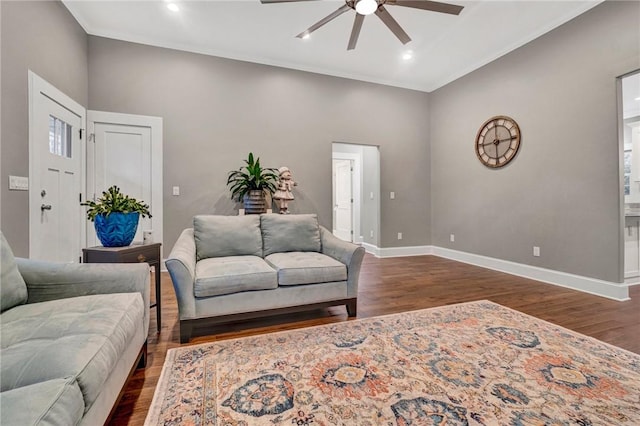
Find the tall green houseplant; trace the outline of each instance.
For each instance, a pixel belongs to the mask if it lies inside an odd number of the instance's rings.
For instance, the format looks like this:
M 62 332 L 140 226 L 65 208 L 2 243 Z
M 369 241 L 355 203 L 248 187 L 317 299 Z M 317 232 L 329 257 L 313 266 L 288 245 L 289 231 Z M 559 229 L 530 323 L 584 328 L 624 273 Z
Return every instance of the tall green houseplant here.
M 265 195 L 267 192 L 272 194 L 276 189 L 276 184 L 278 177 L 277 170 L 273 168 L 262 168 L 259 157 L 254 158 L 254 154 L 250 152 L 244 166 L 237 170 L 230 171 L 228 177 L 227 184 L 231 192 L 231 198 L 244 203 L 245 213 L 250 214 L 258 214 L 266 212 L 266 204 Z

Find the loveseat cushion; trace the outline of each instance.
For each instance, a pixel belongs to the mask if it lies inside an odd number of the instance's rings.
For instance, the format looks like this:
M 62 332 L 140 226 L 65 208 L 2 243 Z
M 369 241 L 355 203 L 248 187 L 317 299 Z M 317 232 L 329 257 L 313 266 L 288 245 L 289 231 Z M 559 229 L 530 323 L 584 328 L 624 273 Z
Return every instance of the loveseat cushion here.
M 53 379 L 75 377 L 83 395 L 85 412 L 91 407 L 113 369 L 133 339 L 137 329 L 142 327 L 145 307 L 140 293 L 116 293 L 76 297 L 22 305 L 2 313 L 0 329 L 0 354 L 2 358 L 0 381 L 1 392 Z
M 194 296 L 200 298 L 234 293 L 252 290 L 276 289 L 278 285 L 276 271 L 267 264 L 261 257 L 253 256 L 229 256 L 215 258 L 203 259 L 196 264 L 196 276 L 194 286 Z
M 230 256 L 262 256 L 262 238 L 260 230 L 260 217 L 256 215 L 234 216 L 208 215 L 199 215 L 194 217 L 194 236 L 196 247 L 196 259 L 199 260 L 208 258 Z
M 347 280 L 347 269 L 345 265 L 338 261 L 330 257 L 320 253 L 310 252 L 289 252 L 287 253 L 275 253 L 268 256 L 264 259 L 277 271 L 279 285 L 285 286 L 345 281 Z
M 50 380 L 14 389 L 0 393 L 0 407 L 2 424 L 26 426 L 37 425 L 77 425 L 84 413 L 83 395 L 74 377 L 58 379 Z
M 26 303 L 28 297 L 27 288 L 24 280 L 18 270 L 13 253 L 2 232 L 0 232 L 0 313 L 15 306 Z
M 321 247 L 320 230 L 316 214 L 282 215 L 276 214 L 265 214 L 260 216 L 264 255 L 265 257 L 273 253 L 286 252 L 321 252 Z

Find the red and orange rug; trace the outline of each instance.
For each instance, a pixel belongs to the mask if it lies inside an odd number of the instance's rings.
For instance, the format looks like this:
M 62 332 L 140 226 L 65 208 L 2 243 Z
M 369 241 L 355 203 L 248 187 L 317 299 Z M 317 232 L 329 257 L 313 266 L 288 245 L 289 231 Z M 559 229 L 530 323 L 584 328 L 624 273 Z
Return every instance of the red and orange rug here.
M 640 425 L 640 356 L 488 301 L 481 301 L 207 344 L 169 350 L 146 425 L 452 425 Z

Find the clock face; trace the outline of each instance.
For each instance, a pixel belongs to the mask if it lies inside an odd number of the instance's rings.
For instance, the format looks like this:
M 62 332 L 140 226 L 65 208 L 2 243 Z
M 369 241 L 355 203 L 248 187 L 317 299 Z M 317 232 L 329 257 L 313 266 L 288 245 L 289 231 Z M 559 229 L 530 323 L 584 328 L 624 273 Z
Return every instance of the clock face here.
M 519 127 L 515 121 L 509 117 L 505 116 L 496 116 L 486 121 L 482 126 L 478 132 L 476 140 L 476 153 L 480 161 L 487 167 L 496 168 L 504 166 L 512 160 L 516 155 L 520 145 L 521 136 Z

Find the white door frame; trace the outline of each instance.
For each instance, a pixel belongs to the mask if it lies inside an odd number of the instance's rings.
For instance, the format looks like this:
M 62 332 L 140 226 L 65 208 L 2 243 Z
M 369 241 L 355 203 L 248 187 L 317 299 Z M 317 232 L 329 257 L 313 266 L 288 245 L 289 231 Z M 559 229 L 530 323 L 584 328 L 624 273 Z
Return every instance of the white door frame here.
M 95 132 L 95 123 L 147 127 L 151 129 L 151 200 L 142 200 L 152 205 L 152 216 L 151 221 L 152 225 L 154 242 L 163 242 L 163 121 L 162 117 L 147 116 L 89 110 L 87 121 L 88 133 L 92 136 Z M 88 145 L 87 156 L 87 170 L 95 171 L 95 152 L 94 143 Z M 97 196 L 95 185 L 95 175 L 87 176 L 87 195 L 91 197 Z
M 86 111 L 84 107 L 30 70 L 28 70 L 29 114 L 29 225 L 29 244 L 30 258 L 41 236 L 35 234 L 32 224 L 39 220 L 40 210 L 35 208 L 40 202 L 40 195 L 34 185 L 38 180 L 35 168 L 36 144 L 43 142 L 36 140 L 37 136 L 33 126 L 35 122 L 36 103 L 41 94 L 80 117 L 82 130 L 86 129 Z M 82 137 L 80 143 L 81 150 L 80 155 L 81 168 L 80 175 L 80 190 L 84 201 L 86 197 L 86 161 L 86 137 Z M 84 219 L 78 224 L 81 242 L 86 241 L 86 229 Z M 82 211 L 79 200 L 78 209 Z M 82 212 L 80 218 L 86 217 Z
M 361 154 L 338 152 L 332 152 L 332 160 L 335 159 L 349 160 L 353 161 L 352 184 L 352 196 L 353 200 L 352 209 L 352 229 L 353 233 L 352 237 L 352 241 L 356 243 L 362 242 L 363 238 L 361 230 L 361 210 L 362 188 L 362 174 L 361 170 L 362 158 Z M 335 222 L 331 225 L 335 228 Z

